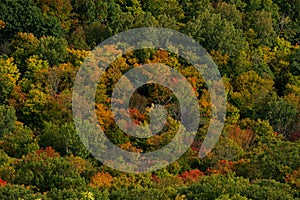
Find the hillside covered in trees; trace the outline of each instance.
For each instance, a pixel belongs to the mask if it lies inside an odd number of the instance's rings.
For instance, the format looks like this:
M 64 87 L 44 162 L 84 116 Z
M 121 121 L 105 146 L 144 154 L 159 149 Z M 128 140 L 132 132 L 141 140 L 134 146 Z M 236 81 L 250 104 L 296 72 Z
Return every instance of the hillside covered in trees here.
M 144 1 L 134 0 L 0 0 L 0 199 L 7 200 L 23 199 L 28 200 L 68 199 L 72 200 L 115 199 L 168 199 L 181 200 L 185 199 L 232 200 L 285 200 L 300 199 L 300 8 L 299 0 L 151 0 Z M 114 170 L 95 159 L 85 147 L 77 134 L 72 112 L 72 93 L 76 74 L 86 58 L 99 43 L 118 33 L 138 27 L 163 27 L 183 33 L 194 39 L 206 49 L 219 68 L 226 89 L 227 107 L 225 124 L 219 142 L 205 158 L 198 158 L 199 149 L 209 126 L 212 108 L 209 91 L 202 77 L 191 64 L 180 56 L 162 49 L 148 49 L 133 51 L 116 59 L 105 72 L 99 81 L 95 98 L 95 105 L 98 122 L 111 142 L 124 150 L 138 153 L 155 151 L 168 144 L 179 128 L 180 104 L 169 89 L 157 84 L 149 84 L 139 88 L 130 99 L 130 116 L 136 125 L 149 124 L 149 110 L 154 103 L 164 105 L 167 111 L 167 119 L 161 131 L 153 137 L 142 139 L 125 134 L 116 124 L 110 106 L 110 101 L 114 87 L 124 73 L 143 64 L 161 63 L 179 71 L 188 81 L 197 95 L 201 119 L 195 140 L 185 154 L 169 166 L 153 172 L 132 174 Z M 115 46 L 107 46 L 113 51 L 119 51 Z M 174 79 L 174 85 L 181 84 L 180 80 Z M 154 75 L 165 75 L 158 70 Z

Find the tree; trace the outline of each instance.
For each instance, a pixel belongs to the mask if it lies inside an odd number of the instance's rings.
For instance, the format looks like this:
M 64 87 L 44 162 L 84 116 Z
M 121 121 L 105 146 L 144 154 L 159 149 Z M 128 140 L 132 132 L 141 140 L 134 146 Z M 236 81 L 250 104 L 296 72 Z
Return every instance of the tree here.
M 219 2 L 221 3 L 218 3 L 215 9 L 217 12 L 221 14 L 222 18 L 232 22 L 235 28 L 239 29 L 242 28 L 243 21 L 243 17 L 241 12 L 237 9 L 237 5 L 235 4 L 231 4 L 223 2 Z
M 39 143 L 42 147 L 46 147 L 51 146 L 58 152 L 63 156 L 69 155 L 73 155 L 80 156 L 84 158 L 88 156 L 89 154 L 85 147 L 82 143 L 75 129 L 74 125 L 70 123 L 66 123 L 61 126 L 59 126 L 49 122 L 44 122 L 45 124 L 41 134 L 39 137 Z
M 12 79 L 7 76 L 7 75 L 0 73 L 0 92 L 1 96 L 0 97 L 0 103 L 1 105 L 6 104 L 6 106 L 9 102 L 9 101 L 13 96 L 15 85 Z
M 258 44 L 261 45 L 265 45 L 270 46 L 275 43 L 276 37 L 276 33 L 274 30 L 273 24 L 272 15 L 270 12 L 262 11 L 257 11 L 252 14 L 249 14 L 250 16 L 252 15 L 251 22 L 249 26 L 249 28 L 252 28 L 255 32 L 257 34 Z
M 109 14 L 113 14 L 114 10 L 111 10 L 111 6 L 116 6 L 116 3 L 107 1 L 99 0 L 77 0 L 79 1 L 74 1 L 72 2 L 73 10 L 73 14 L 79 22 L 80 23 L 82 23 L 78 25 L 92 24 L 95 20 L 107 21 L 106 20 L 109 16 L 108 12 L 113 12 Z
M 69 0 L 60 1 L 58 0 L 53 0 L 49 1 L 45 0 L 36 0 L 35 3 L 42 11 L 44 15 L 49 18 L 56 18 L 59 26 L 60 24 L 64 30 L 68 31 L 70 29 L 71 23 L 71 14 L 72 8 L 71 1 Z
M 0 136 L 1 138 L 4 134 L 8 134 L 14 131 L 15 129 L 15 123 L 17 119 L 15 113 L 16 115 L 15 109 L 11 107 L 6 105 L 0 105 Z
M 5 28 L 0 30 L 0 38 L 11 40 L 14 35 L 19 32 L 25 32 L 32 33 L 38 37 L 40 37 L 44 35 L 48 35 L 59 36 L 62 34 L 62 28 L 56 17 L 44 17 L 42 11 L 35 5 L 34 0 L 3 0 L 0 4 L 0 17 L 5 23 Z
M 238 166 L 236 171 L 237 175 L 249 178 L 252 180 L 257 179 L 273 179 L 282 182 L 285 180 L 286 174 L 290 174 L 299 167 L 300 161 L 300 157 L 298 153 L 300 148 L 300 142 L 290 143 L 292 142 L 276 140 L 278 141 L 269 141 L 269 144 L 259 144 L 256 148 L 252 150 L 253 154 L 249 156 L 250 160 L 250 163 L 245 163 Z
M 86 33 L 82 26 L 78 26 L 80 27 L 76 27 L 72 34 L 70 36 L 68 40 L 68 41 L 73 48 L 83 50 L 89 50 L 90 48 L 87 43 L 86 40 Z
M 47 193 L 47 197 L 53 200 L 59 200 L 63 199 L 70 200 L 78 199 L 83 200 L 91 200 L 96 199 L 107 200 L 111 199 L 109 197 L 109 193 L 106 189 L 105 191 L 101 191 L 97 189 L 90 188 L 76 189 L 61 189 L 53 188 Z
M 291 135 L 291 131 L 293 124 L 294 123 L 297 116 L 298 111 L 296 105 L 289 101 L 281 98 L 279 97 L 274 97 L 268 101 L 265 106 L 261 109 L 259 116 L 260 118 L 265 120 L 269 120 L 274 130 L 275 131 L 284 135 L 284 136 L 288 136 Z
M 290 70 L 291 74 L 295 76 L 300 76 L 300 48 L 295 49 L 291 54 L 290 57 L 290 64 L 291 62 Z
M 14 164 L 16 160 L 15 158 L 12 158 L 7 155 L 2 148 L 0 151 L 0 175 L 1 179 L 2 179 L 9 183 L 13 180 L 15 173 Z
M 184 13 L 182 8 L 178 0 L 159 1 L 160 0 L 150 0 L 146 2 L 144 2 L 142 3 L 142 7 L 144 11 L 149 12 L 154 16 L 157 17 L 162 14 L 164 13 L 165 14 L 168 16 L 173 16 L 178 20 L 182 19 L 184 17 Z
M 239 108 L 240 112 L 242 118 L 245 118 L 249 117 L 253 119 L 257 118 L 260 111 L 264 106 L 264 102 L 268 101 L 274 92 L 274 88 L 273 87 L 274 83 L 272 79 L 264 79 L 260 77 L 257 73 L 253 71 L 248 72 L 244 73 L 237 77 L 233 86 L 235 91 L 231 95 L 232 103 Z
M 220 196 L 215 200 L 248 200 L 248 198 L 244 196 L 239 195 L 241 194 L 228 195 L 230 194 L 225 194 Z
M 27 71 L 26 61 L 27 59 L 35 54 L 36 54 L 37 48 L 39 44 L 39 42 L 38 38 L 36 38 L 34 34 L 30 33 L 20 32 L 18 32 L 14 37 L 12 41 L 11 42 L 12 49 L 14 50 L 12 54 L 13 57 L 18 66 L 18 68 L 22 75 L 25 71 Z
M 183 188 L 178 192 L 185 195 L 187 199 L 204 199 L 208 200 L 221 199 L 226 199 L 225 196 L 233 196 L 242 197 L 240 199 L 265 199 L 269 200 L 273 199 L 278 200 L 282 200 L 286 199 L 291 200 L 295 198 L 297 194 L 293 190 L 288 184 L 277 182 L 273 180 L 258 180 L 254 182 L 250 183 L 249 180 L 242 177 L 236 177 L 231 174 L 225 176 L 223 175 L 217 175 L 207 176 L 200 179 L 200 181 L 187 187 Z
M 35 137 L 32 132 L 28 127 L 24 127 L 23 123 L 17 122 L 16 127 L 14 131 L 8 134 L 5 134 L 0 142 L 1 147 L 9 156 L 17 158 L 21 158 L 21 156 L 26 155 L 30 153 L 39 149 L 39 146 Z
M 0 57 L 0 95 L 1 93 L 0 100 L 0 104 L 9 104 L 9 103 L 12 97 L 13 98 L 15 93 L 14 92 L 16 85 L 17 82 L 20 76 L 20 74 L 16 64 L 14 63 L 14 59 L 12 58 L 8 58 Z
M 0 74 L 3 74 L 10 78 L 13 82 L 15 85 L 18 80 L 20 76 L 20 74 L 16 64 L 15 65 L 14 60 L 13 58 L 9 58 L 5 59 L 6 58 L 0 58 Z
M 300 10 L 299 12 L 300 6 L 300 2 L 296 0 L 286 1 L 288 0 L 273 0 L 273 2 L 277 4 L 280 10 L 281 15 L 290 17 L 291 19 L 296 21 L 300 19 Z
M 24 78 L 26 79 L 33 84 L 35 84 L 37 81 L 40 82 L 42 81 L 38 80 L 38 73 L 39 73 L 43 70 L 44 70 L 48 69 L 49 65 L 48 62 L 43 60 L 39 59 L 39 56 L 35 55 L 32 55 L 34 56 L 30 56 L 25 62 L 26 62 L 26 70 L 23 74 L 23 80 Z
M 251 132 L 253 132 L 252 145 L 251 145 L 250 149 L 252 149 L 258 145 L 264 143 L 271 143 L 278 140 L 282 139 L 275 134 L 273 128 L 270 124 L 269 121 L 259 119 L 255 120 L 252 120 L 248 118 L 245 119 L 241 119 L 237 124 L 242 130 L 248 130 L 249 132 L 248 134 L 252 134 Z
M 294 44 L 298 44 L 300 40 L 299 35 L 300 30 L 298 24 L 299 24 L 300 16 L 300 11 L 299 13 L 300 7 L 300 2 L 296 0 L 286 1 L 288 0 L 273 0 L 273 2 L 277 4 L 279 8 L 280 14 L 280 35 Z
M 32 128 L 37 127 L 41 128 L 43 124 L 43 121 L 47 121 L 51 120 L 51 113 L 54 114 L 51 110 L 51 96 L 38 89 L 31 89 L 29 93 L 24 105 L 24 107 L 22 107 L 21 112 L 20 120 L 30 127 Z
M 209 8 L 200 13 L 193 19 L 188 22 L 187 23 L 183 31 L 187 34 L 191 36 L 202 45 L 205 49 L 209 51 L 214 50 L 218 50 L 222 53 L 230 56 L 237 55 L 245 46 L 245 39 L 243 36 L 242 30 L 235 28 L 233 23 L 223 18 L 221 14 L 216 14 L 212 12 Z
M 96 173 L 91 179 L 90 184 L 91 187 L 102 189 L 109 188 L 111 187 L 112 177 L 109 173 L 101 172 Z
M 0 195 L 2 199 L 2 200 L 21 199 L 41 199 L 46 200 L 47 198 L 43 195 L 39 193 L 36 193 L 31 189 L 24 186 L 19 185 L 15 185 L 7 184 L 6 186 L 2 187 L 0 187 Z
M 70 189 L 83 188 L 85 185 L 85 179 L 81 178 L 79 173 L 77 169 L 68 161 L 64 158 L 59 156 L 50 146 L 44 150 L 40 150 L 29 154 L 25 156 L 15 164 L 16 174 L 14 180 L 14 184 L 23 184 L 29 186 L 35 186 L 39 191 L 44 192 L 51 190 L 52 188 L 63 189 Z
M 42 37 L 39 41 L 39 45 L 37 48 L 38 55 L 39 55 L 42 60 L 47 60 L 50 66 L 52 66 L 60 64 L 64 62 L 66 62 L 68 55 L 69 54 L 67 50 L 68 44 L 66 40 L 62 38 L 58 38 L 50 36 L 48 37 Z
M 152 189 L 154 188 L 147 189 L 142 188 L 134 189 L 130 190 L 126 189 L 117 190 L 111 193 L 111 198 L 118 200 L 136 200 L 143 199 L 147 200 L 156 199 L 169 199 L 172 197 L 176 198 L 176 189 L 169 187 L 170 188 L 162 189 Z

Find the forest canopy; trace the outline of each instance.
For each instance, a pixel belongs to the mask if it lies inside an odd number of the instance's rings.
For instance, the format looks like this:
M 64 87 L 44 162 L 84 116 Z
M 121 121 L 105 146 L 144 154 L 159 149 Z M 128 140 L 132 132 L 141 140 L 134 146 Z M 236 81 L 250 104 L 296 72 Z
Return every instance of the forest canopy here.
M 31 0 L 0 0 L 0 195 L 1 199 L 173 199 L 204 199 L 233 200 L 238 199 L 277 200 L 300 199 L 300 0 L 165 0 Z M 208 128 L 212 113 L 210 93 L 203 78 L 192 65 L 180 56 L 162 49 L 146 49 L 133 51 L 119 57 L 111 64 L 99 81 L 95 98 L 96 115 L 100 126 L 112 143 L 125 150 L 137 153 L 154 151 L 166 145 L 172 140 L 180 125 L 180 105 L 172 91 L 158 84 L 148 84 L 136 89 L 130 100 L 129 116 L 135 124 L 141 126 L 149 123 L 149 111 L 153 103 L 163 105 L 167 112 L 166 122 L 159 133 L 147 139 L 136 138 L 125 133 L 116 125 L 110 105 L 113 89 L 123 74 L 144 64 L 161 63 L 179 71 L 191 85 L 197 97 L 199 109 L 189 111 L 190 115 L 199 111 L 201 119 L 195 140 L 183 156 L 167 167 L 156 171 L 140 174 L 125 173 L 109 168 L 92 156 L 78 136 L 72 113 L 72 94 L 76 73 L 92 50 L 103 41 L 118 33 L 139 27 L 159 27 L 178 31 L 192 38 L 205 48 L 219 69 L 225 86 L 227 98 L 227 112 L 224 128 L 218 143 L 205 158 L 198 158 L 199 150 Z M 113 52 L 120 51 L 114 46 L 106 46 Z M 181 84 L 181 80 L 173 79 L 173 85 Z M 164 75 L 161 71 L 155 71 L 155 76 Z

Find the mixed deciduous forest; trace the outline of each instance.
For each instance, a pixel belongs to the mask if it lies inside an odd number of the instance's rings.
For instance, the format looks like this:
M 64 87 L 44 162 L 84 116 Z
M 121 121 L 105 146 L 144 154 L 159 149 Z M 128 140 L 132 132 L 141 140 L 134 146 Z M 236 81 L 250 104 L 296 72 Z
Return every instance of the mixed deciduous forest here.
M 230 200 L 279 200 L 300 199 L 300 0 L 149 0 L 145 1 L 133 0 L 0 0 L 0 199 L 7 200 L 23 199 L 27 200 L 68 199 L 90 200 L 95 199 L 168 199 L 181 200 L 185 199 Z M 149 118 L 148 113 L 152 103 L 164 104 L 168 112 L 168 118 L 161 132 L 149 139 L 139 139 L 127 135 L 120 130 L 114 121 L 109 102 L 113 87 L 121 76 L 128 70 L 145 63 L 162 63 L 180 71 L 190 83 L 197 94 L 201 116 L 197 137 L 186 153 L 168 167 L 153 172 L 138 174 L 125 173 L 107 167 L 93 157 L 81 142 L 75 128 L 72 115 L 72 90 L 76 72 L 94 47 L 112 35 L 138 27 L 162 27 L 178 31 L 192 37 L 207 50 L 219 68 L 226 88 L 227 100 L 227 114 L 224 129 L 218 142 L 211 152 L 203 159 L 198 158 L 199 147 L 207 130 L 211 114 L 211 105 L 208 90 L 204 81 L 193 67 L 179 56 L 161 49 L 134 51 L 120 57 L 112 63 L 98 84 L 95 106 L 99 123 L 107 136 L 116 145 L 127 151 L 138 152 L 147 152 L 156 150 L 167 144 L 173 137 L 180 123 L 177 119 L 178 112 L 178 102 L 172 95 L 171 91 L 156 84 L 146 85 L 136 91 L 130 101 L 130 116 L 137 125 L 147 124 Z M 174 84 L 180 84 L 180 80 L 174 80 Z

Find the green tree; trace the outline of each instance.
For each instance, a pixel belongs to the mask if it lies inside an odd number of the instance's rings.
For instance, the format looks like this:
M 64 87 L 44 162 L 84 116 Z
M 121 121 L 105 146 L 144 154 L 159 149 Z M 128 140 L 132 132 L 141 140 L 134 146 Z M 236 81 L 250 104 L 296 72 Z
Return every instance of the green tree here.
M 47 18 L 57 19 L 56 20 L 58 25 L 61 25 L 62 28 L 67 31 L 70 29 L 72 16 L 72 7 L 71 2 L 70 0 L 66 0 L 62 1 L 56 0 L 49 1 L 45 0 L 36 0 L 35 3 L 42 11 L 45 17 L 45 14 Z
M 261 45 L 265 45 L 270 46 L 275 43 L 276 37 L 276 32 L 275 32 L 272 18 L 272 14 L 270 12 L 262 11 L 256 11 L 253 13 L 249 14 L 249 16 L 252 16 L 251 21 L 249 25 L 249 28 L 252 28 L 255 32 L 258 40 L 258 44 Z
M 207 9 L 212 9 L 210 0 L 195 1 L 189 0 L 182 0 L 178 2 L 181 4 L 179 5 L 181 5 L 184 12 L 184 18 L 180 21 L 185 24 L 190 20 L 195 18 L 202 12 L 203 12 Z
M 86 40 L 86 33 L 83 27 L 79 26 L 77 27 L 76 27 L 72 34 L 70 36 L 68 40 L 68 41 L 73 48 L 83 50 L 89 50 L 90 48 L 87 43 Z
M 295 49 L 291 54 L 290 57 L 290 65 L 291 63 L 290 70 L 291 74 L 295 76 L 300 76 L 300 48 Z
M 299 167 L 300 163 L 299 155 L 300 143 L 299 141 L 294 143 L 289 142 L 285 141 L 269 141 L 269 144 L 261 144 L 252 150 L 252 155 L 249 155 L 250 163 L 245 163 L 238 166 L 237 170 L 237 174 L 244 177 L 248 178 L 252 180 L 257 179 L 273 179 L 282 182 L 284 181 L 287 173 L 290 174 L 294 170 L 295 170 Z
M 77 20 L 79 20 L 80 25 L 90 24 L 94 22 L 95 20 L 106 21 L 106 20 L 108 16 L 108 12 L 114 12 L 112 11 L 110 6 L 116 6 L 116 5 L 113 1 L 109 2 L 110 1 L 96 0 L 77 0 L 79 1 L 74 1 L 72 2 L 73 10 L 73 16 L 75 16 Z
M 225 194 L 220 196 L 215 200 L 248 200 L 248 198 L 244 196 L 239 195 L 241 194 L 228 195 L 230 194 Z
M 254 133 L 254 137 L 252 142 L 252 146 L 251 148 L 252 150 L 255 146 L 256 148 L 258 144 L 267 143 L 280 140 L 280 137 L 277 137 L 275 133 L 274 132 L 273 128 L 270 124 L 269 121 L 259 119 L 257 120 L 252 120 L 248 118 L 240 120 L 237 124 L 243 130 L 249 130 Z
M 300 30 L 298 24 L 299 24 L 300 16 L 300 11 L 299 13 L 300 7 L 300 2 L 296 0 L 286 1 L 288 0 L 273 0 L 273 2 L 277 4 L 279 8 L 280 14 L 280 23 L 279 21 L 280 27 L 279 25 L 280 31 L 280 36 L 282 36 L 286 39 L 290 41 L 294 44 L 299 43 L 300 39 L 299 36 Z
M 233 195 L 238 194 L 242 194 L 242 191 L 246 189 L 250 185 L 249 180 L 247 180 L 241 177 L 235 177 L 231 175 L 226 176 L 220 175 L 211 175 L 213 176 L 208 176 L 201 178 L 198 182 L 187 187 L 182 189 L 179 193 L 186 195 L 186 199 L 203 199 L 211 200 L 219 198 L 222 195 L 226 194 Z
M 242 118 L 246 118 L 249 117 L 253 119 L 257 118 L 260 111 L 264 106 L 265 102 L 268 101 L 274 92 L 274 88 L 273 87 L 274 83 L 272 79 L 264 79 L 260 77 L 257 73 L 253 71 L 249 71 L 237 77 L 233 85 L 234 91 L 231 95 L 232 103 L 239 108 L 240 112 Z
M 227 196 L 237 196 L 242 198 L 240 199 L 253 199 L 282 200 L 286 199 L 291 200 L 295 198 L 296 194 L 288 184 L 282 183 L 277 182 L 273 180 L 259 180 L 252 183 L 251 184 L 249 180 L 242 177 L 236 177 L 231 174 L 226 176 L 220 175 L 216 175 L 208 176 L 201 178 L 198 182 L 187 187 L 182 189 L 180 193 L 185 195 L 187 199 L 198 199 L 213 200 L 218 198 L 223 199 Z M 235 200 L 236 198 L 231 197 Z M 231 199 L 230 197 L 226 199 Z
M 2 180 L 4 180 L 9 183 L 12 182 L 13 179 L 15 174 L 14 164 L 16 160 L 15 158 L 12 158 L 7 155 L 2 148 L 0 151 L 0 176 Z
M 297 106 L 291 102 L 287 100 L 277 97 L 272 97 L 274 98 L 270 99 L 262 109 L 259 115 L 261 119 L 269 120 L 274 130 L 275 131 L 284 135 L 287 136 L 291 134 L 291 130 L 296 118 L 298 113 Z
M 279 200 L 283 200 L 285 199 L 290 200 L 295 199 L 296 195 L 292 188 L 287 184 L 274 181 L 275 180 L 266 179 L 262 179 L 264 180 L 260 180 L 254 181 L 252 185 L 244 192 L 249 199 L 254 199 Z
M 14 108 L 6 105 L 0 105 L 0 134 L 1 138 L 4 134 L 7 134 L 13 132 L 15 129 L 15 123 L 17 119 L 16 117 L 16 113 Z
M 32 128 L 37 127 L 41 128 L 42 126 L 43 121 L 47 121 L 51 120 L 50 114 L 51 112 L 51 96 L 38 89 L 32 89 L 29 93 L 24 105 L 24 106 L 21 111 L 22 111 L 20 118 L 21 121 L 28 125 Z
M 165 1 L 155 0 L 148 0 L 150 1 L 143 2 L 142 5 L 143 10 L 147 12 L 147 11 L 152 13 L 153 15 L 153 16 L 157 17 L 162 14 L 166 14 L 168 16 L 173 16 L 178 20 L 182 19 L 184 16 L 184 12 L 181 5 L 180 5 L 178 0 L 169 0 Z
M 14 59 L 18 66 L 19 71 L 23 74 L 26 70 L 27 72 L 26 60 L 30 57 L 34 55 L 36 53 L 39 42 L 38 38 L 35 37 L 32 33 L 18 32 L 14 37 L 12 41 L 11 40 L 11 45 L 13 50 L 12 57 L 13 55 Z
M 223 18 L 221 14 L 216 14 L 212 12 L 209 8 L 200 13 L 193 19 L 188 22 L 187 23 L 183 31 L 187 34 L 191 36 L 207 49 L 208 51 L 213 50 L 218 50 L 222 53 L 231 56 L 235 55 L 241 50 L 245 47 L 245 40 L 243 36 L 242 30 L 235 28 L 233 23 Z
M 238 5 L 234 4 L 231 4 L 223 2 L 221 2 L 216 6 L 215 10 L 219 13 L 221 14 L 222 18 L 232 22 L 235 28 L 240 29 L 238 28 L 242 28 L 243 23 L 243 19 L 242 12 L 239 11 L 236 6 Z
M 90 188 L 80 189 L 61 189 L 53 188 L 47 193 L 47 197 L 51 199 L 52 200 L 59 200 L 63 199 L 70 200 L 92 200 L 94 199 L 109 200 L 109 193 L 107 190 L 103 191 L 101 191 L 97 189 Z
M 44 125 L 44 121 L 51 121 L 56 124 L 63 124 L 67 122 L 71 122 L 72 118 L 71 111 L 72 113 L 71 105 L 72 107 L 71 100 L 71 95 L 69 91 L 64 91 L 60 93 L 62 94 L 51 96 L 51 94 L 46 91 L 44 92 L 42 88 L 38 87 L 30 90 L 28 95 L 20 111 L 19 115 L 20 121 L 24 122 L 27 125 L 34 130 L 39 130 L 43 129 Z
M 69 123 L 65 123 L 64 125 L 60 126 L 53 124 L 49 122 L 45 122 L 44 129 L 43 128 L 42 133 L 39 137 L 40 140 L 39 143 L 42 147 L 46 147 L 51 146 L 58 152 L 63 156 L 68 155 L 76 155 L 80 156 L 84 158 L 88 156 L 89 155 L 86 149 L 83 145 L 79 137 L 73 124 Z
M 34 0 L 3 0 L 0 4 L 0 17 L 5 23 L 5 29 L 0 29 L 0 37 L 2 38 L 11 40 L 14 35 L 19 32 L 25 32 L 32 33 L 37 36 L 40 37 L 44 35 L 50 35 L 59 36 L 62 32 L 62 28 L 56 17 L 44 17 L 42 11 L 35 5 Z
M 27 188 L 24 186 L 19 185 L 15 185 L 7 184 L 7 185 L 3 187 L 1 185 L 0 190 L 0 195 L 3 200 L 19 199 L 30 200 L 36 199 L 47 200 L 47 198 L 46 196 L 39 193 L 35 193 L 32 189 Z
M 64 158 L 59 156 L 53 149 L 49 147 L 44 150 L 40 150 L 34 153 L 31 153 L 27 155 L 20 160 L 15 165 L 16 174 L 14 180 L 14 184 L 23 184 L 29 186 L 35 186 L 38 191 L 45 192 L 51 190 L 52 188 L 63 189 L 71 189 L 82 188 L 86 185 L 84 179 L 80 177 L 80 174 L 74 166 Z
M 0 99 L 0 103 L 1 105 L 6 104 L 8 104 L 11 97 L 13 97 L 15 85 L 12 79 L 6 75 L 1 73 L 0 74 L 0 95 L 1 93 Z
M 58 38 L 50 36 L 48 37 L 42 37 L 39 41 L 39 45 L 37 48 L 38 55 L 39 55 L 42 60 L 47 60 L 50 66 L 61 64 L 61 63 L 66 62 L 68 55 L 69 54 L 67 50 L 68 44 L 66 40 L 62 38 Z
M 15 131 L 8 134 L 5 134 L 0 142 L 0 146 L 9 156 L 17 158 L 21 158 L 21 156 L 26 155 L 30 153 L 39 149 L 39 146 L 35 137 L 33 133 L 28 127 L 24 127 L 23 123 L 17 122 L 16 125 Z
M 124 189 L 115 191 L 111 193 L 111 197 L 112 199 L 121 200 L 136 200 L 143 199 L 147 200 L 156 199 L 169 199 L 173 197 L 174 199 L 176 196 L 176 189 L 169 187 L 168 188 L 162 189 L 137 189 L 128 190 Z

